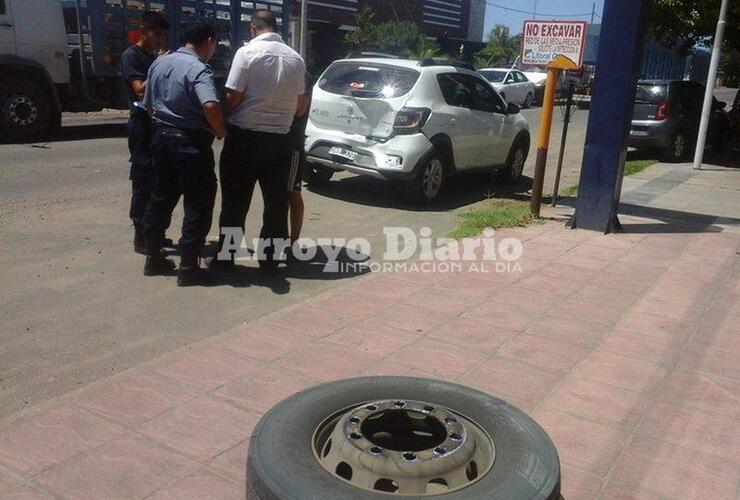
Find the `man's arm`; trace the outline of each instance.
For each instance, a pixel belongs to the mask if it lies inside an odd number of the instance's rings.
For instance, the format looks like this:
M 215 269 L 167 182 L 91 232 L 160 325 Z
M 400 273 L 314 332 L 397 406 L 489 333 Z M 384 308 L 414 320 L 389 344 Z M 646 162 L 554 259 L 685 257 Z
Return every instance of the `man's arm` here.
M 227 113 L 231 113 L 244 99 L 244 92 L 239 92 L 239 91 L 227 88 L 226 93 L 226 109 Z
M 310 98 L 308 93 L 305 93 L 298 96 L 298 100 L 296 112 L 296 117 L 300 117 L 304 116 L 307 111 L 309 106 Z
M 139 99 L 143 99 L 146 89 L 147 81 L 140 79 L 134 79 L 129 82 L 131 89 L 135 96 Z
M 218 102 L 210 101 L 202 105 L 202 106 L 206 120 L 211 130 L 217 139 L 224 139 L 227 135 L 227 131 L 221 106 Z

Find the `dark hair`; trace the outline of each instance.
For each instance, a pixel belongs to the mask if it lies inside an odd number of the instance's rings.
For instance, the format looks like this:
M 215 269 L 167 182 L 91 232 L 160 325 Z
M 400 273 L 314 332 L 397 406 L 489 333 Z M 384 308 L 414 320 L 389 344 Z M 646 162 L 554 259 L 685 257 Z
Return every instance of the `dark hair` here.
M 160 12 L 152 11 L 146 11 L 142 14 L 141 21 L 141 28 L 145 30 L 169 30 L 169 24 L 164 16 Z
M 199 46 L 206 42 L 208 39 L 216 36 L 216 30 L 212 24 L 202 21 L 197 21 L 193 23 L 186 29 L 183 42 Z
M 275 16 L 272 11 L 265 9 L 259 9 L 254 12 L 252 18 L 251 23 L 254 28 L 260 30 L 269 30 L 274 32 L 277 31 L 277 20 Z

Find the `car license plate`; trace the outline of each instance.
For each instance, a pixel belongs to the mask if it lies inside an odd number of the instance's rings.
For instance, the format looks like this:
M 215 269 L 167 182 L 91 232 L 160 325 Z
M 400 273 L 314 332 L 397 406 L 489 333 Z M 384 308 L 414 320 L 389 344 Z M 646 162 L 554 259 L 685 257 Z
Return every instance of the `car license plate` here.
M 347 159 L 353 162 L 357 158 L 358 154 L 357 152 L 351 151 L 344 148 L 334 146 L 329 149 L 329 154 Z

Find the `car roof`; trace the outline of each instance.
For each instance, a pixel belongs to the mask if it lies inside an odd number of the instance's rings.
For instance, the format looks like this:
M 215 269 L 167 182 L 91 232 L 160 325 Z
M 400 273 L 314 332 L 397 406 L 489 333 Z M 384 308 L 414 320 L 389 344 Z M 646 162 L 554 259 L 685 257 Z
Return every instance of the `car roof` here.
M 495 71 L 508 72 L 514 70 L 519 71 L 521 70 L 518 70 L 510 68 L 483 68 L 478 71 Z
M 428 59 L 423 61 L 407 59 L 393 59 L 378 57 L 364 57 L 360 58 L 351 58 L 338 60 L 334 63 L 350 62 L 373 64 L 381 64 L 387 66 L 393 66 L 419 70 L 419 71 L 426 70 L 440 69 L 451 70 L 462 70 L 475 71 L 472 67 L 469 69 L 460 65 L 462 64 L 455 61 L 449 61 L 449 65 L 443 61 L 439 61 Z

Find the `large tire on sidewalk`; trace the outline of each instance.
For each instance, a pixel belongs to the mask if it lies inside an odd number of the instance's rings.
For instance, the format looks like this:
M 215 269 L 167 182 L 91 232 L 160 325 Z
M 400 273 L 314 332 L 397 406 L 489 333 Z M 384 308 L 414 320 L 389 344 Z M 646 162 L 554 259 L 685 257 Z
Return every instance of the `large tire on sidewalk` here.
M 21 141 L 35 139 L 49 130 L 53 124 L 53 107 L 49 97 L 37 83 L 26 79 L 11 78 L 0 81 L 0 133 L 4 138 L 16 141 Z
M 343 479 L 327 471 L 319 461 L 319 457 L 326 457 L 330 449 L 343 449 L 344 443 L 318 443 L 319 429 L 329 418 L 344 414 L 346 419 L 356 407 L 374 409 L 368 403 L 380 401 L 423 401 L 449 410 L 455 417 L 471 422 L 489 438 L 495 450 L 493 461 L 485 468 L 475 469 L 475 475 L 466 475 L 470 482 L 457 489 L 441 493 L 437 490 L 427 494 L 404 496 L 408 498 L 428 498 L 432 500 L 477 500 L 486 499 L 509 500 L 559 499 L 560 471 L 558 455 L 549 437 L 532 419 L 504 401 L 479 391 L 452 383 L 408 377 L 366 377 L 324 384 L 301 392 L 278 404 L 260 419 L 250 439 L 247 464 L 247 496 L 264 500 L 387 500 L 389 490 L 361 488 L 352 483 L 352 469 L 338 473 Z M 371 414 L 364 423 L 378 421 Z M 444 427 L 441 436 L 448 436 Z M 385 460 L 391 460 L 390 451 Z M 466 434 L 466 441 L 472 434 Z

